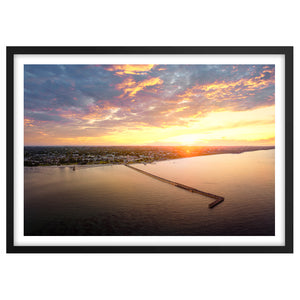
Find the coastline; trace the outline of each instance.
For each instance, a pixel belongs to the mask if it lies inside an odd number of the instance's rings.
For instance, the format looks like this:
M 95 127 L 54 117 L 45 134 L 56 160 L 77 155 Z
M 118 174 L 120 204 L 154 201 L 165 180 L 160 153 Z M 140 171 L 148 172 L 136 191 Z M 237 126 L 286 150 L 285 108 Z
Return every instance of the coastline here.
M 97 163 L 93 164 L 94 163 L 88 164 L 72 164 L 52 165 L 48 165 L 28 166 L 24 166 L 24 168 L 37 168 L 41 167 L 42 168 L 46 167 L 57 168 L 73 168 L 74 166 L 79 169 L 83 169 L 96 167 L 100 167 L 122 165 L 128 164 L 129 165 L 133 164 L 140 165 L 154 164 L 158 162 L 170 161 L 174 161 L 183 159 L 208 156 L 227 154 L 236 154 L 236 155 L 248 152 L 261 151 L 275 150 L 275 145 L 273 148 L 265 149 L 250 149 L 243 151 L 239 152 L 235 152 L 213 153 L 207 153 L 200 155 L 191 156 L 175 158 L 165 159 L 159 160 L 155 160 L 151 162 L 135 162 L 123 163 L 125 162 L 119 163 L 109 163 L 101 164 Z

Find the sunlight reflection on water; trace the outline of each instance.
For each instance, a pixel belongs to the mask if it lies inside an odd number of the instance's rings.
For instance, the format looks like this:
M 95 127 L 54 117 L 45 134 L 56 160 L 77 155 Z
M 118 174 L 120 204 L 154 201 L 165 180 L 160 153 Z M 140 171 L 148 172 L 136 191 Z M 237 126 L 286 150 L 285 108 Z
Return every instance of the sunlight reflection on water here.
M 275 149 L 237 154 L 226 154 L 196 157 L 158 162 L 154 164 L 135 164 L 136 167 L 164 178 L 185 184 L 203 191 L 225 197 L 225 201 L 211 210 L 208 206 L 212 199 L 180 189 L 152 178 L 121 165 L 105 166 L 79 167 L 74 171 L 69 167 L 47 167 L 25 168 L 25 235 L 274 235 L 275 223 L 274 178 L 275 180 L 274 161 Z

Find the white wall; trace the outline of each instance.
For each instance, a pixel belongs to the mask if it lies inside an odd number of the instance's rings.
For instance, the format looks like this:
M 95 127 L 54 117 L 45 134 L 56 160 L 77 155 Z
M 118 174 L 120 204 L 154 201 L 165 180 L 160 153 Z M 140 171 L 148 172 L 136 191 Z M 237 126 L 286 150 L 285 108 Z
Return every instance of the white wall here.
M 78 254 L 5 254 L 5 166 L 3 162 L 1 170 L 0 246 L 0 291 L 1 299 L 52 299 L 201 299 L 299 299 L 300 294 L 299 283 L 300 268 L 299 231 L 299 187 L 295 192 L 295 254 L 198 254 L 182 255 L 160 254 L 156 255 Z M 13 1 L 2 1 L 0 5 L 0 56 L 0 81 L 1 141 L 5 139 L 5 46 L 124 46 L 135 45 L 230 46 L 250 45 L 257 46 L 295 46 L 295 67 L 297 66 L 300 49 L 299 26 L 299 11 L 296 5 L 298 1 L 234 1 L 230 0 L 224 1 L 124 1 L 63 1 L 54 0 L 50 1 L 17 0 Z M 299 166 L 299 137 L 295 142 L 295 167 Z M 298 94 L 299 69 L 295 69 L 295 100 Z M 4 162 L 5 155 L 4 142 L 0 148 L 0 156 Z M 299 117 L 295 122 L 295 131 L 299 130 Z M 295 171 L 295 182 L 299 181 L 299 170 Z M 295 102 L 295 111 L 299 111 L 299 103 Z

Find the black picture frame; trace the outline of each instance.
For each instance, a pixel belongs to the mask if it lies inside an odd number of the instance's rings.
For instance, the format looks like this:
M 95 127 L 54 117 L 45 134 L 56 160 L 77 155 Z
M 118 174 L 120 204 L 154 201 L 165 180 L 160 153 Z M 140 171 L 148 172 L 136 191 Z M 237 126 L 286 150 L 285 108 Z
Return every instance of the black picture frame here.
M 7 247 L 7 253 L 292 253 L 293 251 L 293 47 L 287 47 L 7 47 L 7 161 Z M 285 180 L 285 213 L 285 226 L 284 230 L 285 234 L 285 244 L 281 246 L 172 246 L 68 246 L 19 246 L 14 244 L 14 196 L 16 187 L 14 184 L 14 147 L 15 143 L 14 124 L 14 70 L 15 56 L 20 54 L 22 55 L 61 54 L 74 54 L 78 55 L 83 54 L 112 54 L 151 55 L 156 54 L 161 55 L 190 55 L 194 54 L 201 55 L 284 55 L 285 109 L 285 172 L 284 176 Z

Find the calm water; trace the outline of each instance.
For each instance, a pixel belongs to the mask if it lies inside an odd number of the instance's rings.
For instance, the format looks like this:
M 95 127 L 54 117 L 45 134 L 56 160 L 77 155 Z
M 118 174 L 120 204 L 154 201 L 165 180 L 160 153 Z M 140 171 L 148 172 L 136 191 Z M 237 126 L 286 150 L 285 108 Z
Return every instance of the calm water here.
M 165 178 L 191 186 L 200 190 L 225 197 L 225 201 L 212 209 L 207 208 L 213 199 L 189 192 L 157 180 L 121 165 L 105 166 L 78 167 L 75 172 L 69 167 L 47 167 L 25 168 L 25 235 L 275 235 L 275 215 L 274 186 L 275 172 L 274 149 L 237 154 L 227 154 L 197 157 L 166 161 L 145 165 L 137 164 L 133 166 Z

